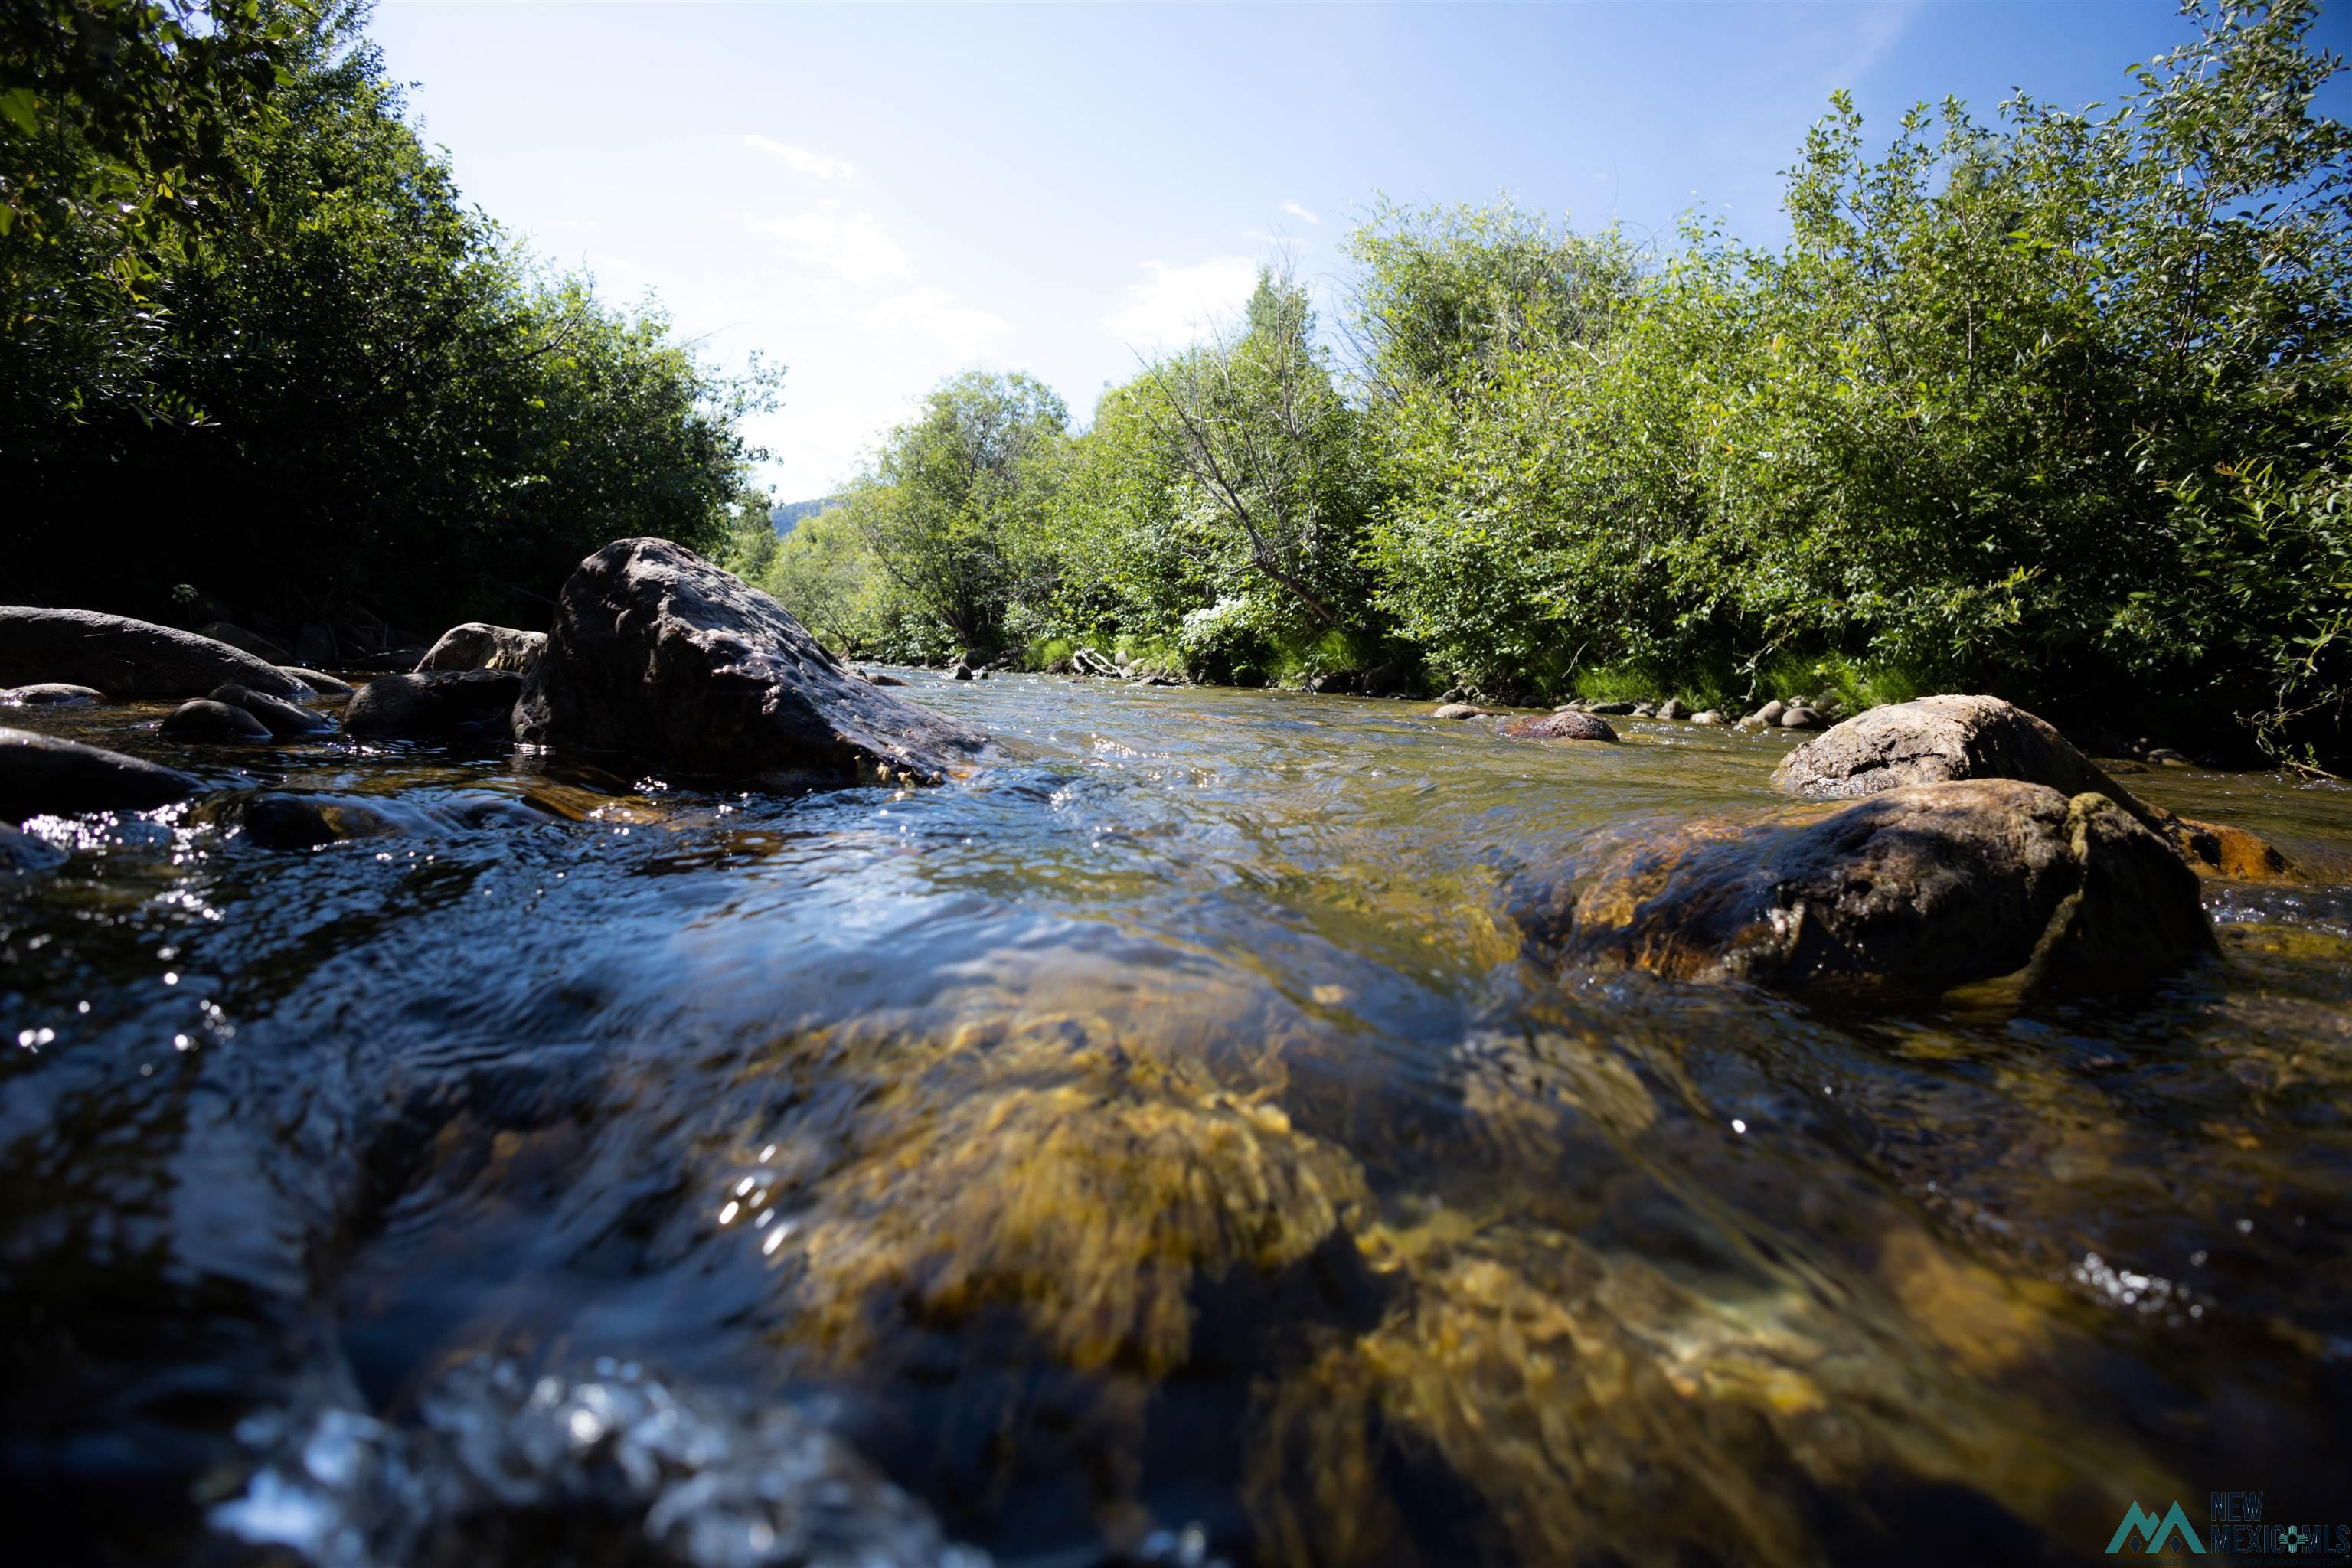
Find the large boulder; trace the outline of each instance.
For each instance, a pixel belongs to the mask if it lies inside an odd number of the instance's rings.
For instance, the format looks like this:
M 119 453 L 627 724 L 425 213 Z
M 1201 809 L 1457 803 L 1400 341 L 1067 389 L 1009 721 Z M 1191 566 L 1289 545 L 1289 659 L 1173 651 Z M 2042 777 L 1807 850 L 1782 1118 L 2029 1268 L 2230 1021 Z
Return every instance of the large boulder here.
M 256 655 L 194 633 L 92 611 L 0 605 L 0 687 L 37 683 L 66 683 L 89 686 L 118 699 L 199 697 L 226 682 L 236 682 L 270 696 L 301 696 L 300 683 Z
M 70 815 L 94 811 L 150 809 L 185 799 L 195 791 L 198 782 L 186 774 L 109 750 L 21 729 L 0 728 L 0 820 L 17 822 L 35 815 Z
M 505 731 L 510 725 L 513 708 L 523 689 L 522 678 L 511 671 L 485 669 L 383 675 L 361 687 L 345 707 L 341 726 L 345 733 L 361 738 L 436 740 Z
M 2106 796 L 2003 779 L 1895 786 L 1844 807 L 1801 806 L 1744 820 L 1709 820 L 1601 846 L 1561 879 L 1538 888 L 1520 910 L 1529 931 L 1571 963 L 1638 967 L 1675 979 L 1745 981 L 1785 989 L 1886 990 L 1933 994 L 1978 982 L 2013 978 L 2026 989 L 2113 990 L 2140 984 L 2216 948 L 2194 876 L 2165 842 Z
M 2042 720 L 1998 698 L 1974 695 L 1939 695 L 1875 709 L 1844 721 L 1787 754 L 1774 773 L 1775 786 L 1790 793 L 1830 797 L 1861 796 L 1907 784 L 1964 779 L 2003 778 L 2043 784 L 2071 795 L 2090 791 L 2106 796 L 2165 838 L 2193 869 L 2227 879 L 2291 882 L 2302 880 L 2298 868 L 2274 847 L 2243 829 L 2187 818 L 2137 799 Z
M 1904 785 L 1972 779 L 2002 778 L 2042 784 L 2066 795 L 2099 792 L 2143 817 L 2146 809 L 2042 719 L 1999 698 L 1977 695 L 1939 695 L 1874 709 L 1846 720 L 1786 754 L 1774 773 L 1773 783 L 1784 792 L 1823 797 L 1857 797 Z
M 546 654 L 528 681 L 515 715 L 517 738 L 529 743 L 625 755 L 678 772 L 786 787 L 897 778 L 935 783 L 975 760 L 986 738 L 856 678 L 773 600 L 674 542 L 644 538 L 616 541 L 583 562 L 563 588 Z
M 545 650 L 548 634 L 479 623 L 464 623 L 443 633 L 415 668 L 417 672 L 442 670 L 498 669 L 528 676 Z

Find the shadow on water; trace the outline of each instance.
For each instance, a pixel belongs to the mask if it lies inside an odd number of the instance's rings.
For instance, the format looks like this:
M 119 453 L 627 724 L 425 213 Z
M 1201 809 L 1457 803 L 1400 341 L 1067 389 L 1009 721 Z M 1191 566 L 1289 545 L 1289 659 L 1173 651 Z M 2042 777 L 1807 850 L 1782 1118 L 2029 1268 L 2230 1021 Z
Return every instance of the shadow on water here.
M 1513 743 L 1400 704 L 1020 679 L 913 691 L 998 735 L 1003 760 L 964 785 L 784 798 L 697 794 L 478 746 L 166 750 L 140 707 L 58 711 L 28 721 L 196 768 L 215 788 L 192 808 L 30 825 L 73 853 L 60 871 L 0 886 L 0 1282 L 6 1481 L 47 1557 L 683 1563 L 957 1561 L 954 1537 L 1014 1563 L 2067 1561 L 2099 1555 L 2126 1504 L 2247 1486 L 2315 1521 L 2345 1512 L 2352 1016 L 2352 799 L 2332 786 L 2189 773 L 2131 780 L 2158 802 L 2268 831 L 2321 877 L 2287 889 L 2209 885 L 2224 957 L 2129 1005 L 1844 1014 L 1747 990 L 1549 972 L 1506 914 L 1510 881 L 1613 824 L 1760 805 L 1784 738 L 1630 721 L 1620 747 Z M 308 851 L 257 847 L 244 814 L 267 791 L 348 801 L 369 835 Z

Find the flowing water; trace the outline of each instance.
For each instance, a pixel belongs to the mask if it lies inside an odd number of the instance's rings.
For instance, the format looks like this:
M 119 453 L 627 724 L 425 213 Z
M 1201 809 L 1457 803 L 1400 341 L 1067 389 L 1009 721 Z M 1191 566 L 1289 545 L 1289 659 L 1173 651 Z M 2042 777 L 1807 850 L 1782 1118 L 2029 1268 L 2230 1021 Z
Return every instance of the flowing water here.
M 72 855 L 57 871 L 0 878 L 0 1313 L 10 1527 L 37 1561 L 1198 1563 L 1991 1562 L 2097 1558 L 2127 1507 L 2261 1489 L 2273 1521 L 2352 1521 L 2352 794 L 2336 783 L 2161 770 L 2125 780 L 2153 802 L 2263 832 L 2312 873 L 2296 888 L 2205 884 L 2224 958 L 2128 1004 L 1851 1015 L 1747 990 L 1551 972 L 1508 922 L 1508 888 L 1600 827 L 1769 804 L 1769 769 L 1794 738 L 1620 720 L 1625 744 L 1517 743 L 1402 703 L 1019 678 L 952 686 L 921 675 L 908 695 L 994 733 L 1001 755 L 975 778 L 930 791 L 719 796 L 489 750 L 319 742 L 241 752 L 170 747 L 151 705 L 8 716 L 200 771 L 214 788 L 190 807 L 29 825 Z M 371 804 L 397 833 L 288 852 L 239 832 L 243 800 L 267 786 Z

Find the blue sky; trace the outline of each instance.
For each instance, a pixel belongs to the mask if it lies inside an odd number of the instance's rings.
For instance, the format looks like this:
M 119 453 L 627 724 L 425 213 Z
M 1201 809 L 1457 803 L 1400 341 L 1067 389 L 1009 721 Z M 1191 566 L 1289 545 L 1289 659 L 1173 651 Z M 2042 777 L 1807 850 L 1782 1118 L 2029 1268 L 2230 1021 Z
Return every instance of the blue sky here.
M 751 430 L 776 457 L 767 474 L 784 500 L 826 493 L 931 384 L 967 366 L 1026 369 L 1055 385 L 1083 421 L 1104 384 L 1133 374 L 1137 353 L 1185 339 L 1246 293 L 1256 263 L 1282 242 L 1328 296 L 1343 276 L 1339 243 L 1376 193 L 1412 204 L 1513 198 L 1577 223 L 1664 231 L 1695 205 L 1721 210 L 1743 238 L 1779 237 L 1778 177 L 1832 89 L 1847 87 L 1880 129 L 1914 100 L 1957 93 L 1987 116 L 2013 86 L 2067 104 L 2116 98 L 2126 70 L 2188 36 L 2168 0 L 2074 0 L 1365 5 L 459 5 L 383 0 L 370 26 L 431 142 L 447 147 L 465 193 L 551 261 L 593 270 L 606 298 L 634 302 L 649 291 L 723 363 L 758 349 L 788 364 L 784 408 Z M 2321 35 L 2344 50 L 2347 0 L 2336 0 Z

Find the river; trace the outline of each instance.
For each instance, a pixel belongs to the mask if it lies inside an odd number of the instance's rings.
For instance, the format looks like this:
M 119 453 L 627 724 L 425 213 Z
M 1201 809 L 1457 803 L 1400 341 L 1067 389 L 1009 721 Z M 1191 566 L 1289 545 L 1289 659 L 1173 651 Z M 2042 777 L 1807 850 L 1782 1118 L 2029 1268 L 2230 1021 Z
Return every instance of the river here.
M 1549 972 L 1509 921 L 1512 889 L 1599 827 L 1768 805 L 1770 765 L 1801 737 L 1620 719 L 1622 745 L 1515 742 L 1400 702 L 1020 677 L 959 684 L 909 670 L 911 698 L 992 733 L 1001 754 L 973 778 L 929 791 L 721 796 L 516 753 L 340 740 L 231 751 L 162 742 L 157 704 L 8 713 L 6 718 L 194 770 L 216 788 L 187 807 L 29 825 L 74 853 L 58 871 L 0 879 L 0 1299 L 10 1511 L 43 1561 L 563 1562 L 769 1562 L 817 1470 L 845 1541 L 871 1525 L 868 1562 L 1351 1563 L 2063 1561 L 2100 1556 L 2127 1507 L 2261 1489 L 2277 1520 L 2352 1521 L 2352 795 L 2341 783 L 2165 768 L 2122 780 L 2153 803 L 2263 833 L 2312 874 L 2306 886 L 2205 885 L 2224 957 L 2131 1002 L 1853 1014 L 1736 988 Z M 258 848 L 237 830 L 242 793 L 268 786 L 366 801 L 404 831 L 303 852 Z

